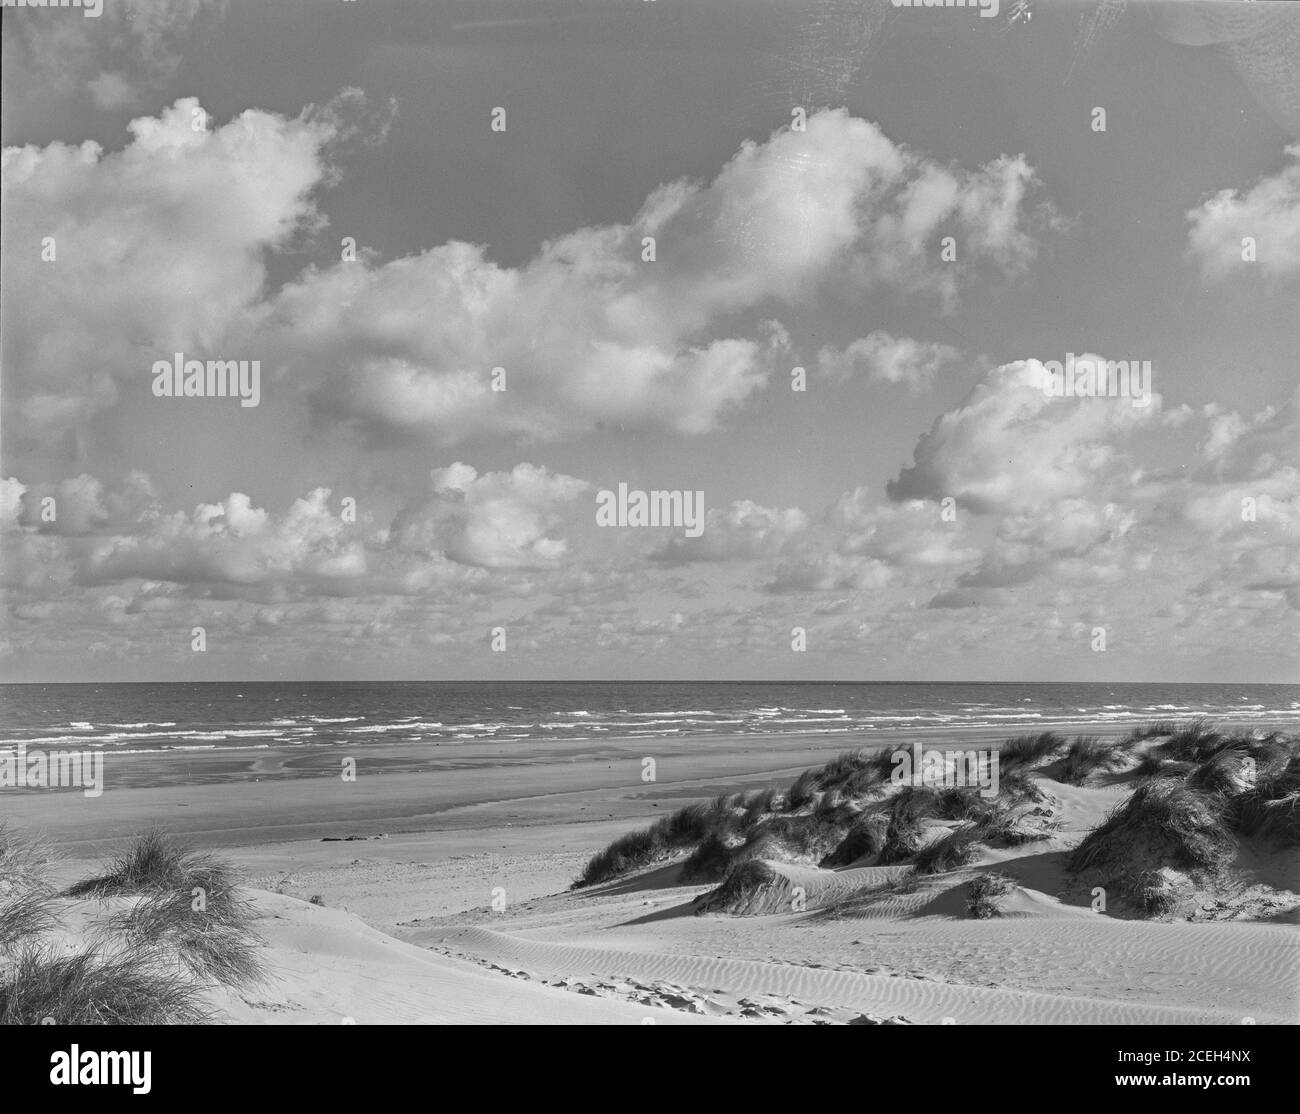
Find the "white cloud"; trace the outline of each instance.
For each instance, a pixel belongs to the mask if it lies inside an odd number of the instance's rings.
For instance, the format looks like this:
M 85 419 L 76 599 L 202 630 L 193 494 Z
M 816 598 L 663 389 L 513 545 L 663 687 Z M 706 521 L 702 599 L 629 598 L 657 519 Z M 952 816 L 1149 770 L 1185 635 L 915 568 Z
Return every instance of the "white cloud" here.
M 298 500 L 278 519 L 254 505 L 247 495 L 236 492 L 217 504 L 200 504 L 189 515 L 179 512 L 143 518 L 137 533 L 117 535 L 92 542 L 82 557 L 80 575 L 83 582 L 108 583 L 137 578 L 186 583 L 221 583 L 251 585 L 284 578 L 347 578 L 361 575 L 366 569 L 364 548 L 328 502 L 329 490 L 321 488 Z
M 840 110 L 815 113 L 804 132 L 780 131 L 764 143 L 746 143 L 709 184 L 679 181 L 658 188 L 629 223 L 584 228 L 545 244 L 519 268 L 497 265 L 482 246 L 453 242 L 382 264 L 369 255 L 305 273 L 266 300 L 266 254 L 323 225 L 313 194 L 336 178 L 332 154 L 355 136 L 383 137 L 386 122 L 357 123 L 365 105 L 358 91 L 346 90 L 333 103 L 291 119 L 252 109 L 217 127 L 192 97 L 130 124 L 131 143 L 109 154 L 94 143 L 6 149 L 3 166 L 8 235 L 4 260 L 4 356 L 14 430 L 32 437 L 79 429 L 102 408 L 133 404 L 154 361 L 180 352 L 205 358 L 259 358 L 280 383 L 298 387 L 321 416 L 382 435 L 408 431 L 451 444 L 484 432 L 548 438 L 610 425 L 660 427 L 684 434 L 708 433 L 753 395 L 788 354 L 786 331 L 766 314 L 774 304 L 800 306 L 832 279 L 900 285 L 951 300 L 960 278 L 980 260 L 1012 272 L 1032 258 L 1041 211 L 1026 208 L 1032 173 L 1022 160 L 1000 159 L 972 173 L 940 165 L 894 143 L 874 125 Z M 944 353 L 934 347 L 877 354 L 881 375 L 920 375 Z M 936 262 L 934 235 L 949 225 L 963 241 L 961 265 Z M 506 390 L 492 391 L 492 368 L 504 367 Z M 642 261 L 643 238 L 655 238 L 655 261 Z
M 656 559 L 670 563 L 682 563 L 696 561 L 722 561 L 748 559 L 777 554 L 793 538 L 805 531 L 808 526 L 807 516 L 798 508 L 767 508 L 749 500 L 738 500 L 723 508 L 712 508 L 706 514 L 703 532 L 697 537 L 672 537 L 655 555 Z
M 567 554 L 567 541 L 553 534 L 560 521 L 560 510 L 590 488 L 587 482 L 524 462 L 509 472 L 494 472 L 479 476 L 473 467 L 458 463 L 431 473 L 431 493 L 425 501 L 403 510 L 392 524 L 391 537 L 396 550 L 409 553 L 438 554 L 458 563 L 494 569 L 550 568 Z
M 895 337 L 882 330 L 876 330 L 843 348 L 823 347 L 818 354 L 818 364 L 822 373 L 842 381 L 862 372 L 877 381 L 905 385 L 916 391 L 929 386 L 943 367 L 956 361 L 962 356 L 958 350 L 942 343 L 918 341 L 907 337 Z
M 1044 388 L 1045 365 L 1034 359 L 1009 363 L 989 372 L 957 409 L 941 415 L 916 446 L 913 463 L 886 487 L 893 500 L 953 498 L 974 511 L 989 513 L 1019 512 L 1039 509 L 1070 496 L 1086 493 L 1104 478 L 1121 478 L 1130 471 L 1123 450 L 1124 437 L 1154 422 L 1160 410 L 1160 395 L 1152 393 L 1149 406 L 1134 406 L 1129 398 L 1049 397 Z M 1084 354 L 1079 361 L 1101 358 Z
M 582 229 L 544 245 L 530 262 L 513 269 L 494 264 L 482 247 L 455 242 L 383 264 L 360 260 L 309 273 L 280 293 L 266 341 L 310 391 L 319 414 L 375 432 L 422 432 L 446 444 L 491 431 L 551 437 L 604 425 L 655 426 L 687 434 L 711 431 L 764 384 L 784 346 L 784 329 L 767 323 L 756 336 L 730 335 L 735 317 L 772 304 L 800 305 L 832 277 L 854 275 L 862 284 L 893 283 L 952 299 L 961 276 L 981 260 L 1012 272 L 1032 258 L 1036 244 L 1029 228 L 1043 214 L 1024 205 L 1033 174 L 1022 160 L 1001 159 L 971 174 L 940 166 L 891 142 L 876 126 L 837 109 L 811 116 L 806 132 L 780 131 L 763 144 L 747 142 L 708 185 L 677 181 L 656 189 L 630 223 Z M 963 241 L 963 265 L 940 264 L 934 234 L 946 222 Z M 505 368 L 507 390 L 491 391 L 492 368 Z M 655 261 L 642 261 L 643 238 L 655 238 Z M 921 183 L 942 181 L 942 198 L 927 197 Z M 941 354 L 927 349 L 914 354 L 921 362 Z
M 27 432 L 50 432 L 77 425 L 128 390 L 146 397 L 152 362 L 175 353 L 249 359 L 245 330 L 228 335 L 260 299 L 265 277 L 264 254 L 319 219 L 309 195 L 325 174 L 324 148 L 339 134 L 339 123 L 326 114 L 308 112 L 294 121 L 250 109 L 223 125 L 194 128 L 206 119 L 197 100 L 181 99 L 158 117 L 143 117 L 130 123 L 132 141 L 120 151 L 106 153 L 96 144 L 10 147 L 2 154 L 6 239 L 3 260 L 3 325 L 8 414 Z M 52 246 L 53 260 L 43 259 L 45 247 Z
M 1188 235 L 1188 253 L 1199 262 L 1203 277 L 1219 281 L 1229 275 L 1244 275 L 1256 270 L 1274 279 L 1300 273 L 1300 145 L 1287 147 L 1288 164 L 1275 175 L 1261 177 L 1249 190 L 1224 189 L 1186 213 L 1191 226 Z M 1243 240 L 1248 237 L 1255 242 L 1256 262 L 1243 262 Z

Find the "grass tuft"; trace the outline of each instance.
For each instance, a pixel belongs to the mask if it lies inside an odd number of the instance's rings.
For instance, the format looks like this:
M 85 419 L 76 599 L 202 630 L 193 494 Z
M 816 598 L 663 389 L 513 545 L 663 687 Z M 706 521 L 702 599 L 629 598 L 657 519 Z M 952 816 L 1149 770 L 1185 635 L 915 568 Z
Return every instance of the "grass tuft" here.
M 1145 725 L 1135 726 L 1122 741 L 1120 745 L 1126 747 L 1151 738 L 1171 736 L 1178 730 L 1177 724 L 1172 721 L 1157 721 Z
M 1059 780 L 1067 784 L 1082 785 L 1091 773 L 1098 770 L 1111 771 L 1124 764 L 1124 754 L 1115 744 L 1104 742 L 1096 736 L 1079 735 L 1071 743 L 1061 763 Z
M 845 866 L 867 857 L 878 856 L 883 848 L 888 824 L 887 818 L 879 814 L 857 818 L 834 850 L 821 861 L 820 866 L 826 868 Z
M 942 837 L 927 844 L 916 853 L 913 866 L 917 874 L 924 875 L 945 873 L 968 864 L 976 857 L 981 833 L 978 824 L 968 823 L 952 830 Z
M 140 834 L 127 848 L 112 859 L 106 872 L 74 884 L 64 892 L 71 897 L 103 897 L 181 891 L 201 890 L 208 905 L 236 902 L 236 872 L 231 865 L 205 852 L 195 852 L 157 829 L 150 829 Z
M 1300 755 L 1295 755 L 1280 772 L 1273 773 L 1266 767 L 1255 783 L 1232 800 L 1228 815 L 1233 830 L 1243 836 L 1283 847 L 1300 846 Z
M 1001 916 L 1001 910 L 998 899 L 1010 893 L 1016 888 L 1016 884 L 1010 877 L 997 873 L 986 873 L 978 875 L 967 884 L 967 909 L 971 916 L 978 919 L 988 919 Z
M 1162 757 L 1196 763 L 1204 762 L 1231 742 L 1215 730 L 1209 720 L 1197 719 L 1183 726 L 1158 748 Z
M 172 951 L 193 975 L 209 983 L 248 988 L 266 981 L 266 972 L 260 956 L 261 939 L 253 927 L 252 905 L 237 897 L 214 903 L 207 908 L 194 908 L 200 902 L 185 890 L 159 892 L 141 898 L 133 908 L 113 914 L 107 921 L 108 930 L 121 934 L 129 945 L 142 949 L 159 948 Z
M 58 924 L 53 904 L 53 888 L 48 877 L 48 868 L 54 854 L 43 841 L 15 832 L 4 823 L 0 823 L 0 955 L 11 953 L 16 947 L 53 929 Z
M 1119 882 L 1121 890 L 1135 895 L 1141 888 L 1140 878 L 1149 869 L 1166 866 L 1218 876 L 1235 855 L 1235 843 L 1226 825 L 1222 801 L 1169 778 L 1145 782 L 1078 845 L 1067 864 L 1071 871 L 1099 870 Z
M 1018 736 L 1007 740 L 1002 744 L 999 754 L 1000 770 L 1005 774 L 1018 767 L 1028 767 L 1038 764 L 1061 749 L 1065 744 L 1065 739 L 1057 733 L 1049 731 L 1033 735 Z
M 737 815 L 740 808 L 753 808 L 754 800 L 747 805 L 739 795 L 722 794 L 710 801 L 690 804 L 663 818 L 650 827 L 624 834 L 590 858 L 572 888 L 576 889 L 599 884 L 667 858 L 688 848 L 696 848 L 711 837 L 721 839 L 744 826 L 744 813 Z
M 786 801 L 790 810 L 796 810 L 804 807 L 812 803 L 817 787 L 819 772 L 816 768 L 809 768 L 800 773 L 791 786 L 786 795 Z
M 39 1024 L 49 1019 L 59 1025 L 113 1025 L 204 1024 L 213 1018 L 203 999 L 203 988 L 183 971 L 167 963 L 166 958 L 149 949 L 131 947 L 108 954 L 92 951 L 67 956 L 54 949 L 31 946 L 23 950 L 0 983 L 0 1024 Z

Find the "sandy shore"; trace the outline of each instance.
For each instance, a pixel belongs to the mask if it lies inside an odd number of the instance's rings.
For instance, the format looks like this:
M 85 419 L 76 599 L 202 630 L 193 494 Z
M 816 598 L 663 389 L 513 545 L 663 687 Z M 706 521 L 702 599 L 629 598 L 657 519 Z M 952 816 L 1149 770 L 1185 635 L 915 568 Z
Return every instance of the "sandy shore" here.
M 896 744 L 916 737 L 892 734 L 888 738 L 792 737 L 572 741 L 508 746 L 486 742 L 436 748 L 392 747 L 121 756 L 107 766 L 108 791 L 94 800 L 72 792 L 25 791 L 5 795 L 5 820 L 45 834 L 65 857 L 58 874 L 73 881 L 142 827 L 154 823 L 198 847 L 220 848 L 246 872 L 257 895 L 275 981 L 257 994 L 225 995 L 221 1007 L 239 1022 L 373 1022 L 536 1021 L 605 1023 L 847 1020 L 862 1013 L 925 1023 L 1282 1022 L 1296 1021 L 1300 997 L 1295 926 L 1255 921 L 1171 925 L 1103 917 L 1061 898 L 1060 852 L 1076 843 L 1133 787 L 1052 785 L 1064 823 L 1051 840 L 1016 855 L 992 851 L 1022 887 L 1013 914 L 993 921 L 970 921 L 951 896 L 925 886 L 847 917 L 791 911 L 758 917 L 697 916 L 689 902 L 712 886 L 681 886 L 667 867 L 593 890 L 567 891 L 585 861 L 613 838 L 697 799 L 781 783 L 853 746 Z M 1255 865 L 1274 884 L 1300 885 L 1271 861 Z M 962 742 L 986 747 L 1005 731 L 964 732 Z M 358 759 L 355 782 L 339 776 L 347 757 Z M 655 781 L 641 780 L 645 757 L 655 759 Z

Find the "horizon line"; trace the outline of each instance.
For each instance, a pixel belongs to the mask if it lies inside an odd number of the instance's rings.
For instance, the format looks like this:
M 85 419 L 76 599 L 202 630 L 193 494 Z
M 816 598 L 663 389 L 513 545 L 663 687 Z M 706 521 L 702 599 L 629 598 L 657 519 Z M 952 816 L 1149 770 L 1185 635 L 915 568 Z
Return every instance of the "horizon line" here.
M 874 680 L 741 678 L 737 679 L 707 679 L 663 678 L 641 679 L 600 678 L 590 679 L 554 678 L 481 678 L 465 679 L 441 678 L 397 679 L 351 678 L 287 678 L 283 679 L 212 679 L 100 680 L 78 681 L 62 680 L 0 681 L 0 685 L 98 685 L 121 684 L 220 684 L 243 685 L 300 684 L 473 684 L 480 685 L 523 684 L 707 684 L 725 685 L 746 684 L 831 685 L 1014 685 L 1033 686 L 1056 685 L 1103 685 L 1122 686 L 1167 684 L 1194 686 L 1263 685 L 1300 688 L 1300 681 L 1233 681 L 1127 680 L 1123 681 L 937 680 Z

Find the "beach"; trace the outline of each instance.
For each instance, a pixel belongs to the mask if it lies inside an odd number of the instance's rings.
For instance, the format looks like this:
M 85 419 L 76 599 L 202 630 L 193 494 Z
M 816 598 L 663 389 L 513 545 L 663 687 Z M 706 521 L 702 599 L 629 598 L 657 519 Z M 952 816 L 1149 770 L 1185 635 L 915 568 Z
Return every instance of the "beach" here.
M 994 920 L 971 920 L 944 875 L 845 912 L 842 899 L 886 882 L 900 867 L 784 868 L 801 899 L 755 915 L 700 912 L 693 902 L 717 883 L 682 884 L 679 857 L 602 886 L 569 889 L 593 854 L 616 838 L 696 801 L 779 786 L 853 748 L 996 747 L 1006 731 L 987 727 L 958 733 L 916 730 L 863 740 L 831 735 L 568 739 L 514 743 L 478 739 L 440 747 L 411 743 L 372 744 L 357 752 L 353 779 L 337 747 L 151 753 L 113 756 L 109 791 L 91 800 L 73 790 L 6 793 L 4 820 L 48 839 L 63 856 L 55 870 L 64 884 L 83 878 L 145 827 L 155 826 L 195 848 L 216 850 L 239 868 L 255 901 L 273 980 L 255 992 L 218 991 L 222 1015 L 238 1023 L 429 1023 L 530 1021 L 552 1023 L 843 1023 L 857 1018 L 915 1024 L 1284 1023 L 1298 1019 L 1297 936 L 1286 900 L 1264 909 L 1203 910 L 1203 924 L 1100 916 L 1068 884 L 1061 858 L 1133 791 L 1125 778 L 1074 786 L 1039 777 L 1059 803 L 1059 824 L 1047 840 L 1007 849 L 985 848 L 972 866 L 994 866 L 1018 882 L 1010 908 Z M 1300 891 L 1295 856 L 1243 863 L 1243 883 L 1268 882 L 1271 892 Z M 1091 732 L 1118 746 L 1121 731 L 1104 723 Z M 1251 720 L 1248 728 L 1260 734 L 1276 724 Z M 642 779 L 651 755 L 654 780 Z

